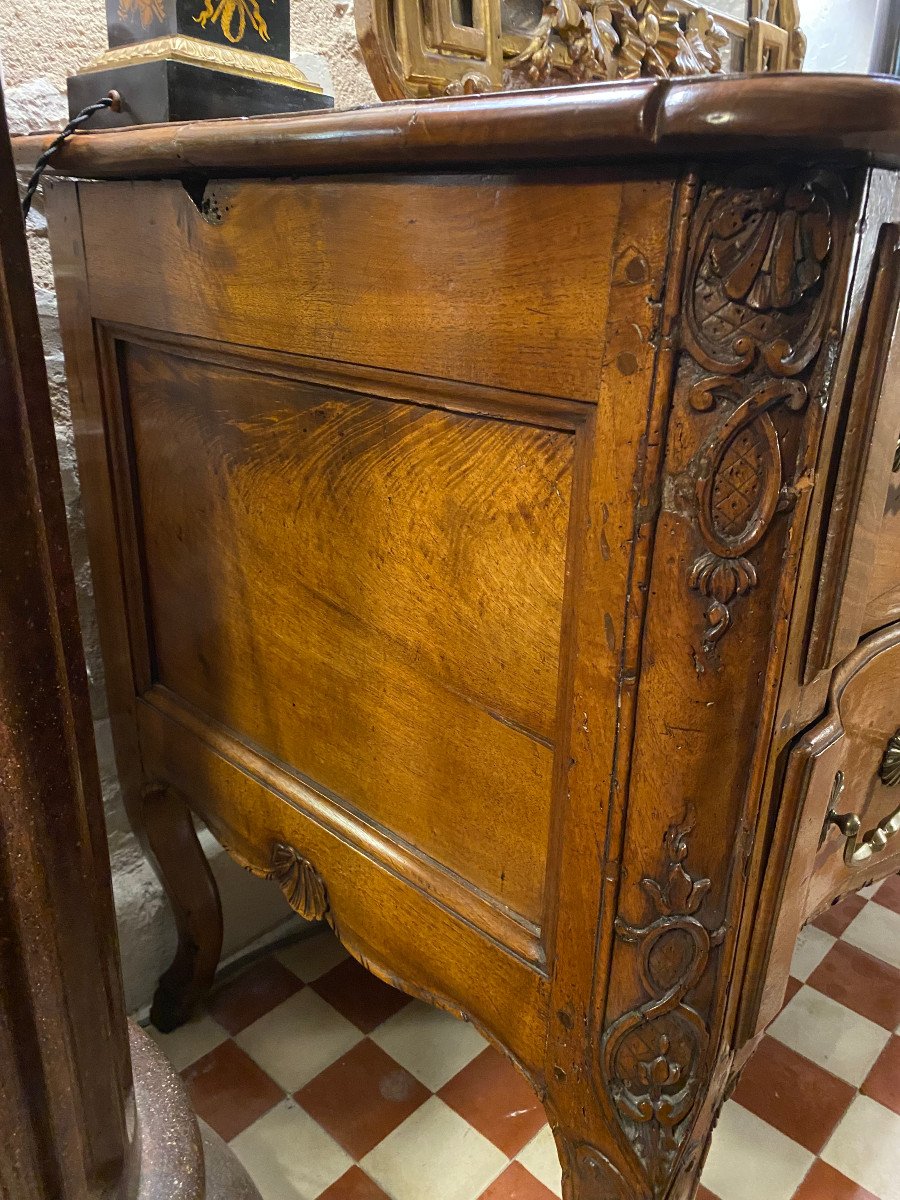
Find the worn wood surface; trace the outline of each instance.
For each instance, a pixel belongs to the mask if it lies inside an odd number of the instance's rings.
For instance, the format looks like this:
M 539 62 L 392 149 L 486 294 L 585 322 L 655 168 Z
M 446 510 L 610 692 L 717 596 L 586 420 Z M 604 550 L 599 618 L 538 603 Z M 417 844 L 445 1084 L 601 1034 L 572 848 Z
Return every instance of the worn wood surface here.
M 472 1019 L 519 1063 L 544 1101 L 560 1147 L 566 1200 L 685 1200 L 692 1195 L 717 1109 L 784 986 L 799 925 L 828 899 L 900 867 L 900 839 L 888 837 L 863 870 L 847 867 L 833 827 L 818 858 L 813 847 L 828 809 L 819 771 L 800 770 L 805 744 L 838 713 L 863 831 L 889 820 L 892 785 L 875 779 L 874 740 L 887 740 L 900 672 L 885 624 L 898 609 L 891 434 L 895 388 L 894 174 L 860 165 L 859 125 L 897 101 L 898 84 L 838 82 L 832 124 L 813 135 L 804 126 L 809 81 L 773 78 L 770 86 L 791 100 L 774 129 L 803 152 L 790 164 L 751 154 L 753 81 L 542 95 L 558 126 L 553 175 L 531 171 L 518 123 L 536 115 L 532 95 L 421 105 L 399 133 L 400 106 L 330 118 L 344 137 L 317 140 L 317 125 L 146 131 L 149 171 L 165 175 L 202 145 L 213 180 L 191 194 L 176 180 L 53 184 L 49 207 L 119 761 L 137 821 L 146 783 L 177 790 L 245 866 L 278 884 L 300 913 L 327 919 L 354 954 L 386 979 Z M 739 162 L 700 157 L 691 171 L 648 161 L 678 122 L 687 145 L 714 150 L 701 97 L 730 114 Z M 137 144 L 131 133 L 83 140 L 68 159 L 87 175 L 129 174 Z M 615 144 L 636 156 L 609 169 L 573 161 L 591 109 L 610 118 L 597 158 Z M 393 137 L 404 147 L 406 173 L 317 177 L 355 143 L 367 166 L 395 167 Z M 216 174 L 274 168 L 276 154 L 309 179 L 224 181 Z M 818 629 L 854 630 L 837 673 Z M 183 885 L 192 870 L 157 812 L 160 835 Z M 865 156 L 890 162 L 893 133 L 868 139 Z M 214 944 L 213 916 L 193 927 L 194 947 Z M 643 106 L 656 96 L 651 139 Z M 482 157 L 484 171 L 450 169 Z
M 895 80 L 860 76 L 777 74 L 726 79 L 638 80 L 555 89 L 384 104 L 346 112 L 139 127 L 125 131 L 79 132 L 54 159 L 54 169 L 77 177 L 120 179 L 189 175 L 193 180 L 239 174 L 251 176 L 343 171 L 441 168 L 477 165 L 494 171 L 499 164 L 618 162 L 625 158 L 665 162 L 701 155 L 740 161 L 750 155 L 790 163 L 797 155 L 844 156 L 862 162 L 892 166 L 900 164 L 900 98 Z M 23 168 L 35 162 L 51 138 L 37 134 L 17 141 L 17 160 Z

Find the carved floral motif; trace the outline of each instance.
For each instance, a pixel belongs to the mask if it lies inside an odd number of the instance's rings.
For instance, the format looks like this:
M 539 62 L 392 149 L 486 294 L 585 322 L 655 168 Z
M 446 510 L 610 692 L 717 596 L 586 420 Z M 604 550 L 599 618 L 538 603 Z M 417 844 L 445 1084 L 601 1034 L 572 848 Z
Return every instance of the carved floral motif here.
M 528 47 L 509 66 L 524 69 L 531 84 L 545 83 L 555 68 L 579 82 L 643 76 L 664 77 L 718 73 L 722 70 L 721 51 L 729 38 L 705 9 L 690 13 L 684 19 L 667 0 L 545 0 L 542 19 Z M 563 60 L 553 51 L 560 45 L 567 51 Z
M 634 926 L 617 917 L 615 927 L 619 938 L 638 947 L 640 954 L 640 977 L 649 999 L 610 1024 L 603 1039 L 603 1072 L 620 1121 L 646 1171 L 654 1198 L 665 1194 L 704 1076 L 709 1030 L 702 1016 L 687 1001 L 706 969 L 711 949 L 723 941 L 725 926 L 709 930 L 700 915 L 710 888 L 710 879 L 691 876 L 684 865 L 688 852 L 687 840 L 694 827 L 694 815 L 690 810 L 681 824 L 670 827 L 665 840 L 669 860 L 662 881 L 647 877 L 641 882 L 658 915 L 643 926 Z
M 698 523 L 706 546 L 689 571 L 688 585 L 709 600 L 703 646 L 711 651 L 732 624 L 731 602 L 758 586 L 757 569 L 747 555 L 763 539 L 777 511 L 791 505 L 796 493 L 792 483 L 784 484 L 785 465 L 772 411 L 780 407 L 799 414 L 808 402 L 807 384 L 800 376 L 807 370 L 821 347 L 828 308 L 827 266 L 834 256 L 834 217 L 845 198 L 841 185 L 832 177 L 809 175 L 784 185 L 709 189 L 697 218 L 698 233 L 686 281 L 683 338 L 688 353 L 700 370 L 689 389 L 689 404 L 699 413 L 721 408 L 723 418 L 692 463 Z

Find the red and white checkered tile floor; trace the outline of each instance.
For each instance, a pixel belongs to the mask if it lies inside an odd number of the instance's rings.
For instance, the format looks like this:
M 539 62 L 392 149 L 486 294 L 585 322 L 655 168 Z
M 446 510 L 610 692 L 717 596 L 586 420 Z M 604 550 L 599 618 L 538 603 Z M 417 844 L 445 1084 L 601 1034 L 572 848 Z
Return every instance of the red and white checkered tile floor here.
M 560 1195 L 560 1174 L 552 1139 L 536 1099 L 514 1068 L 471 1027 L 388 988 L 348 958 L 330 934 L 320 934 L 256 962 L 217 991 L 204 1015 L 159 1042 L 186 1080 L 197 1111 L 234 1149 L 267 1200 L 548 1200 Z M 701 1200 L 900 1200 L 900 877 L 839 904 L 804 931 L 795 954 L 788 1002 L 747 1067 L 719 1122 L 703 1178 Z

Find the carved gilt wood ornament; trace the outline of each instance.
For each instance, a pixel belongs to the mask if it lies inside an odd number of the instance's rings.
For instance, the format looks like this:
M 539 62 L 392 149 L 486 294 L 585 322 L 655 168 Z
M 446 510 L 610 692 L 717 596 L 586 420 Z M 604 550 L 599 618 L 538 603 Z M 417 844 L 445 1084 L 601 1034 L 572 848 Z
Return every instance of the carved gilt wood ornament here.
M 807 371 L 821 347 L 828 305 L 827 266 L 836 256 L 835 215 L 847 200 L 841 184 L 835 178 L 815 175 L 784 185 L 749 188 L 711 187 L 698 212 L 693 255 L 688 269 L 684 299 L 683 341 L 687 352 L 681 368 L 693 373 L 688 402 L 697 413 L 717 413 L 721 418 L 692 463 L 693 504 L 705 548 L 689 572 L 688 585 L 707 601 L 704 647 L 711 651 L 732 625 L 732 603 L 758 586 L 758 573 L 750 554 L 765 536 L 777 512 L 793 506 L 797 488 L 774 417 L 778 410 L 796 419 L 808 405 Z
M 467 93 L 602 80 L 718 74 L 723 72 L 800 69 L 807 45 L 800 30 L 797 0 L 748 0 L 748 18 L 742 20 L 690 0 L 357 0 L 355 10 L 358 36 L 370 74 L 381 99 Z
M 613 1022 L 605 1032 L 602 1050 L 603 1075 L 619 1119 L 647 1173 L 653 1196 L 663 1196 L 672 1174 L 686 1119 L 692 1112 L 703 1083 L 710 1029 L 703 1016 L 692 1007 L 687 998 L 705 972 L 711 949 L 721 943 L 726 927 L 708 928 L 701 916 L 711 880 L 690 875 L 684 865 L 689 852 L 688 839 L 696 822 L 691 809 L 680 824 L 671 826 L 664 840 L 668 859 L 662 881 L 645 876 L 640 883 L 651 900 L 657 916 L 640 927 L 616 918 L 616 935 L 638 948 L 640 977 L 648 999 Z

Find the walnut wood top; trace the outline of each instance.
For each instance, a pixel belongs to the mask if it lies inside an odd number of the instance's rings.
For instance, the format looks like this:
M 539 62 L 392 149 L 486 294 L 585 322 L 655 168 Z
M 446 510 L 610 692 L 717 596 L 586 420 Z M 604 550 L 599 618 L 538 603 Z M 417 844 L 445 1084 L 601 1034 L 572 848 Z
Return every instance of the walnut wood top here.
M 57 172 L 87 178 L 162 177 L 189 173 L 248 174 L 453 166 L 561 160 L 599 161 L 763 154 L 834 156 L 883 165 L 900 166 L 900 81 L 882 77 L 785 74 L 718 79 L 640 80 L 551 89 L 390 103 L 348 111 L 177 124 L 78 133 L 53 160 Z M 21 168 L 32 164 L 51 141 L 49 134 L 15 139 L 16 158 Z

